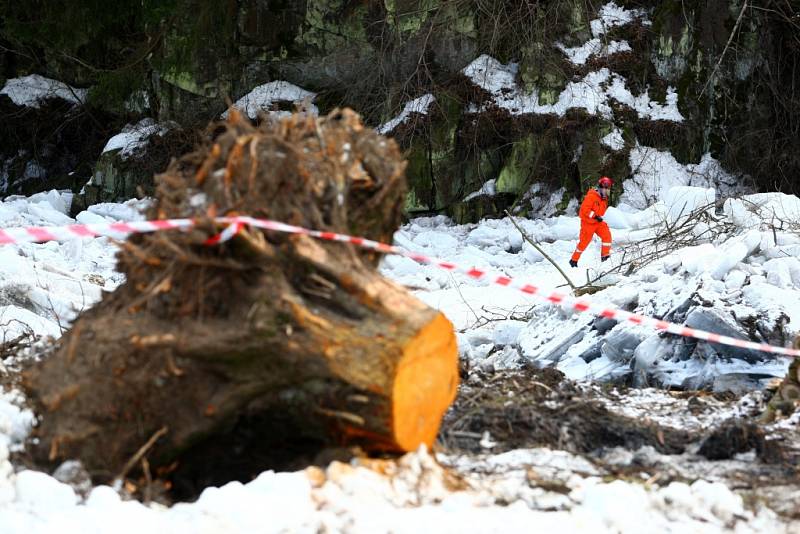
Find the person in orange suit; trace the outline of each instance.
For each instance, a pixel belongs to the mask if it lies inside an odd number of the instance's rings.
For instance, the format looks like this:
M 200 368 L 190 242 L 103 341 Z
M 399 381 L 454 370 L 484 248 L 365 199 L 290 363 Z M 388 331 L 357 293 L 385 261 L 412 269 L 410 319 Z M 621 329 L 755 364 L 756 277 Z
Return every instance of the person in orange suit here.
M 569 262 L 572 267 L 577 267 L 579 258 L 596 233 L 601 240 L 601 261 L 606 261 L 610 256 L 612 239 L 609 226 L 602 220 L 608 206 L 609 193 L 613 184 L 612 180 L 606 176 L 602 176 L 598 182 L 598 187 L 590 189 L 582 202 L 579 213 L 581 223 L 579 241 L 577 246 Z

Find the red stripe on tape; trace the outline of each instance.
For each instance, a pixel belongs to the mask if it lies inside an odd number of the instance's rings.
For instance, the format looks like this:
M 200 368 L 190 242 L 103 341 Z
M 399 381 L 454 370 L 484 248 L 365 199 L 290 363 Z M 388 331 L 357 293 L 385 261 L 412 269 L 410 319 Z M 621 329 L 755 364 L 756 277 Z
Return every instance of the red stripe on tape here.
M 70 232 L 78 236 L 83 237 L 93 237 L 97 235 L 94 231 L 90 230 L 87 226 L 83 225 L 71 225 L 66 227 Z
M 57 239 L 51 231 L 46 228 L 42 227 L 29 227 L 25 229 L 27 233 L 31 236 L 37 241 L 43 242 L 48 241 L 56 240 Z
M 523 292 L 530 294 L 534 294 L 537 292 L 537 288 L 533 286 L 529 285 L 524 285 L 519 289 Z
M 148 221 L 156 228 L 161 230 L 172 229 L 181 226 L 170 220 L 159 219 L 161 220 L 156 220 Z
M 132 233 L 137 231 L 137 229 L 126 222 L 116 222 L 118 223 L 113 223 L 108 226 L 111 230 L 118 232 L 125 233 Z
M 483 271 L 476 269 L 473 268 L 466 272 L 467 275 L 474 278 L 479 278 L 483 277 L 485 273 Z
M 17 241 L 3 230 L 1 229 L 0 229 L 0 244 L 9 244 L 14 243 Z
M 580 311 L 585 311 L 589 309 L 591 305 L 583 301 L 577 301 L 573 304 L 574 308 Z

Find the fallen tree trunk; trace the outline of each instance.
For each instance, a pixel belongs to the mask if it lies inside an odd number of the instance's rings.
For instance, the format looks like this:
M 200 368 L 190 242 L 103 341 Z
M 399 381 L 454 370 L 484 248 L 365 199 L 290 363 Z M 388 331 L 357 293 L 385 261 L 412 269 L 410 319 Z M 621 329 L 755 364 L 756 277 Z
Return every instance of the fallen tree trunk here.
M 254 414 L 292 415 L 305 432 L 334 446 L 356 443 L 369 450 L 407 451 L 434 442 L 442 415 L 455 397 L 458 375 L 455 338 L 450 321 L 377 273 L 378 256 L 346 244 L 248 229 L 222 245 L 206 246 L 202 242 L 220 230 L 211 220 L 216 215 L 245 214 L 318 229 L 389 241 L 400 222 L 404 192 L 404 164 L 394 143 L 363 127 L 357 115 L 345 109 L 321 119 L 297 114 L 278 123 L 255 128 L 235 114 L 211 131 L 207 145 L 175 162 L 157 180 L 157 201 L 149 218 L 195 217 L 203 220 L 193 231 L 136 235 L 121 246 L 118 266 L 127 276 L 125 283 L 78 319 L 51 356 L 25 374 L 25 385 L 43 418 L 36 431 L 38 457 L 46 461 L 79 458 L 98 482 L 123 474 L 142 454 L 156 470 L 178 460 L 184 452 Z

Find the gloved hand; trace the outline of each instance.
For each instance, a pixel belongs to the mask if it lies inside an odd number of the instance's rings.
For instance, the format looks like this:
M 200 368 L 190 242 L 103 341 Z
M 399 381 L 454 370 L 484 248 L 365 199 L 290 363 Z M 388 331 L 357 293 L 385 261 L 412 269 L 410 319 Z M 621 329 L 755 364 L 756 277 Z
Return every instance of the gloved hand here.
M 594 219 L 598 222 L 603 222 L 603 217 L 599 216 L 595 216 Z

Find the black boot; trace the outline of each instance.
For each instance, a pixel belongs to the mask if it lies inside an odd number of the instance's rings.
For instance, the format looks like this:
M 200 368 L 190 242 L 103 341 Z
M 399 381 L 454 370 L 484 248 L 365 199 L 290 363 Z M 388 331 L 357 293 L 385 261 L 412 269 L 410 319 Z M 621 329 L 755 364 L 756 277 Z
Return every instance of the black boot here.
M 601 262 L 603 262 L 607 261 L 610 257 L 610 255 L 605 255 L 607 256 L 601 256 Z
M 578 262 L 574 260 L 570 259 L 569 262 L 570 266 L 574 268 L 576 268 L 578 266 Z

